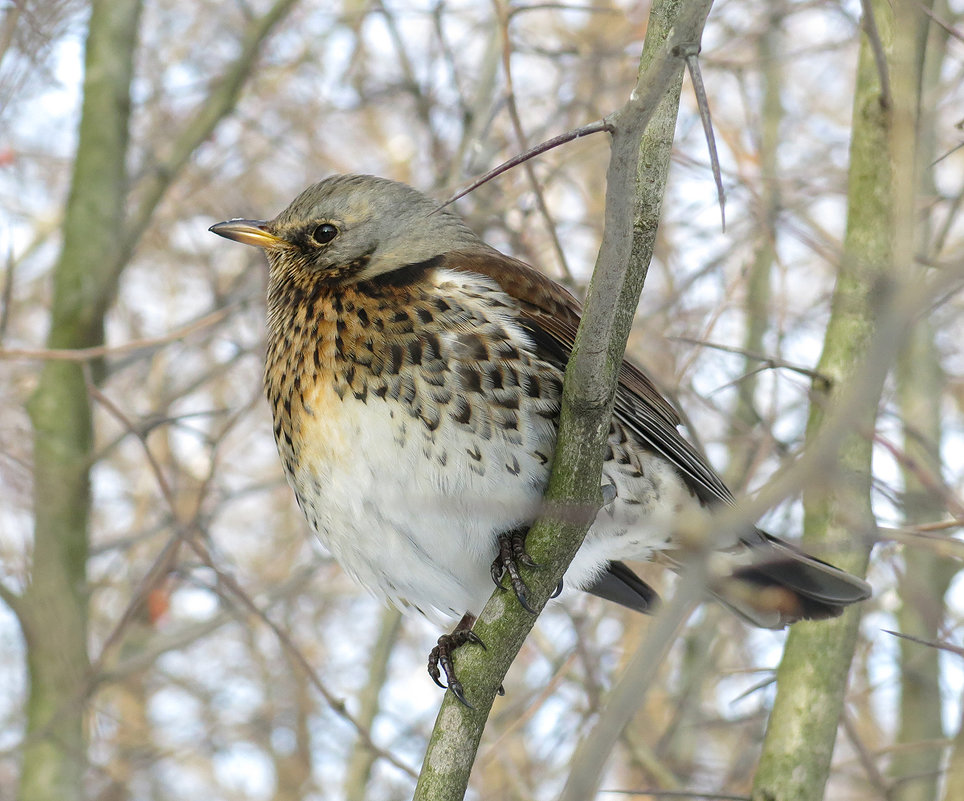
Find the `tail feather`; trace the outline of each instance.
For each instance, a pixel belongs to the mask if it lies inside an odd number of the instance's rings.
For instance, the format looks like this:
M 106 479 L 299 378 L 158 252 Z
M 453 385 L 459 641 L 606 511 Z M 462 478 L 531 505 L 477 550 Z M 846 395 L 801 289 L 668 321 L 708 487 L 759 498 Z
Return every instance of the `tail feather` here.
M 591 586 L 585 588 L 585 591 L 602 598 L 642 613 L 651 613 L 659 602 L 658 594 L 622 562 L 612 561 Z
M 871 596 L 871 587 L 867 582 L 762 531 L 755 530 L 737 551 L 719 555 L 725 560 L 724 571 L 728 576 L 711 587 L 711 592 L 719 601 L 752 624 L 765 628 L 780 628 L 802 619 L 818 620 L 839 616 L 846 606 L 865 600 Z M 614 561 L 584 591 L 643 613 L 651 613 L 659 602 L 658 594 L 622 562 Z
M 865 600 L 871 596 L 872 590 L 867 582 L 764 532 L 757 532 L 757 537 L 747 542 L 750 561 L 735 568 L 727 581 L 714 590 L 717 597 L 741 616 L 762 627 L 779 628 L 801 619 L 824 619 L 839 616 L 846 606 Z

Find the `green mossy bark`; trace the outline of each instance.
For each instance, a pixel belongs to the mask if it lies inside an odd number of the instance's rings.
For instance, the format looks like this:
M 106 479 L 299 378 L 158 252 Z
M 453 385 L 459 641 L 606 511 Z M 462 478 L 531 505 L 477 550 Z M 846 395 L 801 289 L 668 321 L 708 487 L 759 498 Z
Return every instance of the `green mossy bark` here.
M 600 480 L 604 442 L 608 432 L 616 377 L 653 249 L 675 126 L 683 66 L 669 45 L 698 42 L 712 0 L 657 0 L 653 6 L 636 89 L 625 107 L 608 118 L 613 128 L 612 154 L 607 179 L 605 234 L 564 384 L 560 431 L 543 515 L 528 534 L 527 550 L 541 568 L 524 572 L 532 607 L 541 610 L 574 556 L 601 501 Z M 414 801 L 458 801 L 463 798 L 487 717 L 505 674 L 535 622 L 509 592 L 495 592 L 473 628 L 488 647 L 466 646 L 455 654 L 456 669 L 475 708 L 468 709 L 446 692 L 425 756 Z
M 903 483 L 902 510 L 904 522 L 910 526 L 942 519 L 947 513 L 945 499 L 933 488 L 941 475 L 942 412 L 940 404 L 948 389 L 931 325 L 924 319 L 912 331 L 898 361 L 896 373 L 897 399 L 903 423 L 903 448 L 906 460 L 901 469 Z M 903 638 L 898 642 L 900 667 L 900 695 L 897 743 L 908 747 L 895 749 L 887 771 L 894 783 L 890 801 L 933 801 L 940 796 L 944 734 L 939 650 Z M 894 81 L 895 98 L 910 97 L 902 105 L 912 102 L 920 112 L 915 120 L 916 166 L 920 176 L 914 179 L 915 197 L 936 196 L 935 173 L 937 130 L 934 103 L 946 58 L 950 32 L 915 10 L 906 15 L 899 37 L 901 60 L 907 65 L 906 73 Z M 960 565 L 928 547 L 904 546 L 904 568 L 899 577 L 898 592 L 901 604 L 897 614 L 900 632 L 928 641 L 939 641 L 945 615 L 944 596 Z M 920 221 L 917 229 L 908 233 L 915 245 L 915 252 L 933 251 L 932 210 L 919 215 L 911 205 L 912 218 Z M 961 787 L 947 799 L 964 797 Z M 952 792 L 952 782 L 948 779 L 944 792 Z M 921 5 L 933 9 L 932 0 Z
M 863 388 L 862 403 L 851 405 L 846 434 L 838 444 L 835 463 L 825 483 L 811 482 L 805 490 L 805 541 L 809 550 L 826 553 L 838 566 L 860 575 L 865 572 L 876 524 L 870 505 L 872 437 L 886 370 L 860 371 L 895 288 L 895 253 L 897 164 L 900 154 L 894 154 L 894 109 L 886 102 L 870 42 L 866 34 L 862 35 L 855 91 L 849 171 L 847 233 L 818 372 L 828 380 L 814 385 L 806 439 L 813 440 L 835 412 L 835 405 L 855 381 L 872 379 L 874 386 Z M 838 620 L 796 624 L 791 631 L 777 675 L 778 688 L 753 789 L 753 801 L 819 801 L 823 798 L 859 623 L 860 607 L 851 607 Z M 886 49 L 893 41 L 893 15 L 887 3 L 874 1 L 872 9 Z
M 86 762 L 85 709 L 88 681 L 86 564 L 88 553 L 89 475 L 93 441 L 91 408 L 82 365 L 63 361 L 47 361 L 28 407 L 34 433 L 34 546 L 31 579 L 17 610 L 27 645 L 30 686 L 19 797 L 25 801 L 83 799 Z M 77 153 L 63 228 L 63 248 L 54 270 L 53 304 L 48 344 L 52 348 L 82 348 L 103 344 L 103 318 L 116 290 L 113 267 L 118 257 L 126 186 L 125 163 L 128 137 L 129 97 L 140 0 L 98 0 L 93 3 L 87 38 L 83 106 Z

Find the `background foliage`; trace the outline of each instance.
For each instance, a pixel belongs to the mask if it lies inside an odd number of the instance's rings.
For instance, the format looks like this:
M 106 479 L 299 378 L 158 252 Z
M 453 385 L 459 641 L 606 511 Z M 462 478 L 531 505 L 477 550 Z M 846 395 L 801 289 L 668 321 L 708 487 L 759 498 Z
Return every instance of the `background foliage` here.
M 260 384 L 264 279 L 263 261 L 206 233 L 209 224 L 230 217 L 271 217 L 306 185 L 333 172 L 370 172 L 405 181 L 444 199 L 468 179 L 537 141 L 604 116 L 622 104 L 634 80 L 649 7 L 629 2 L 550 4 L 345 0 L 341 2 L 150 2 L 141 9 L 132 66 L 128 149 L 111 155 L 119 174 L 93 196 L 122 200 L 116 235 L 94 253 L 117 268 L 104 323 L 104 347 L 65 362 L 59 348 L 98 346 L 97 332 L 80 345 L 53 342 L 54 272 L 65 257 L 65 210 L 78 148 L 84 50 L 92 9 L 75 0 L 19 1 L 0 7 L 0 251 L 4 259 L 0 324 L 0 775 L 0 801 L 15 797 L 28 752 L 50 734 L 29 702 L 28 659 L 49 629 L 23 637 L 33 600 L 55 622 L 81 610 L 90 669 L 68 654 L 83 679 L 52 702 L 55 714 L 79 719 L 86 745 L 69 753 L 80 777 L 76 798 L 387 799 L 409 796 L 440 698 L 423 667 L 437 630 L 399 618 L 362 593 L 313 542 L 281 476 Z M 802 451 L 814 368 L 820 355 L 843 248 L 854 88 L 863 5 L 855 2 L 730 0 L 712 8 L 701 54 L 727 188 L 727 227 L 723 233 L 698 117 L 686 83 L 660 239 L 629 349 L 686 412 L 690 432 L 739 491 L 751 493 Z M 937 799 L 948 760 L 962 759 L 961 595 L 954 577 L 963 552 L 954 523 L 963 517 L 961 300 L 950 292 L 928 304 L 885 387 L 876 429 L 858 432 L 874 441 L 873 507 L 881 530 L 869 577 L 876 591 L 863 616 L 828 799 Z M 746 795 L 756 768 L 784 634 L 750 630 L 721 609 L 707 604 L 690 620 L 612 762 L 603 787 L 628 791 L 692 789 Z M 549 607 L 507 678 L 507 696 L 496 703 L 474 774 L 475 798 L 543 799 L 559 794 L 573 750 L 650 621 L 585 597 Z M 607 141 L 592 136 L 551 152 L 477 190 L 456 207 L 487 240 L 581 291 L 601 236 Z M 928 275 L 961 269 L 964 172 L 961 139 L 964 8 L 939 0 L 907 4 L 921 33 L 919 187 L 912 192 L 915 247 L 900 268 Z M 27 412 L 47 365 L 69 363 L 93 418 L 89 552 L 68 553 L 84 584 L 36 598 L 52 561 L 37 559 L 35 522 L 66 493 L 60 482 L 37 482 L 36 411 Z M 794 537 L 803 523 L 797 497 L 772 510 L 763 521 L 773 533 Z M 951 652 L 893 638 L 885 628 L 948 644 Z M 643 570 L 666 596 L 672 579 L 654 567 Z

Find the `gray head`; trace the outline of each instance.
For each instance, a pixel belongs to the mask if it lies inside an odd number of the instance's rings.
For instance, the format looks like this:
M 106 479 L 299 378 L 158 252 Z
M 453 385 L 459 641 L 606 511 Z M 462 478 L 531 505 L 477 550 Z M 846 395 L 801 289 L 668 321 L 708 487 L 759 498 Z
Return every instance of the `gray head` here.
M 452 250 L 476 250 L 486 247 L 457 215 L 446 209 L 440 210 L 438 203 L 405 184 L 369 175 L 336 175 L 308 187 L 287 208 L 271 221 L 233 220 L 212 226 L 209 230 L 225 237 L 265 249 L 272 268 L 303 269 L 320 279 L 340 283 L 370 279 L 412 264 L 422 263 Z

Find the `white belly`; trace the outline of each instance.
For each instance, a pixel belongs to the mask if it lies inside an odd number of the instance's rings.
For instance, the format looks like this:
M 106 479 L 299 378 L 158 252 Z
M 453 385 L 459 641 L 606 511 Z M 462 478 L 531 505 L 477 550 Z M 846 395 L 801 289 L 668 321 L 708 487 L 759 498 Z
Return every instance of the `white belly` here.
M 296 474 L 289 477 L 317 534 L 346 570 L 369 589 L 403 608 L 412 607 L 430 616 L 461 616 L 467 611 L 479 611 L 493 590 L 489 567 L 496 553 L 496 536 L 536 518 L 547 471 L 535 456 L 527 455 L 500 439 L 470 439 L 453 424 L 443 423 L 432 433 L 417 419 L 394 420 L 386 402 L 371 398 L 367 403 L 349 400 L 339 406 L 338 419 L 305 422 L 305 440 L 320 445 L 302 453 Z M 546 424 L 539 438 L 544 441 L 550 432 Z M 538 477 L 538 486 L 525 477 Z
M 314 445 L 302 451 L 296 474 L 289 476 L 308 518 L 324 545 L 353 577 L 377 595 L 404 609 L 416 610 L 435 620 L 479 612 L 494 589 L 489 568 L 496 554 L 498 534 L 530 523 L 537 517 L 549 467 L 533 451 L 550 452 L 554 428 L 544 418 L 523 427 L 525 447 L 514 446 L 499 437 L 470 439 L 454 424 L 443 422 L 433 433 L 410 415 L 399 424 L 392 416 L 392 406 L 372 398 L 366 403 L 350 400 L 327 407 L 332 414 L 302 421 L 306 440 Z M 603 480 L 615 484 L 621 498 L 603 509 L 566 575 L 568 589 L 588 586 L 611 559 L 644 558 L 668 541 L 675 512 L 692 499 L 675 472 L 661 458 L 644 456 L 644 478 L 626 476 L 627 469 L 608 461 Z M 658 505 L 650 499 L 656 493 L 660 498 Z

